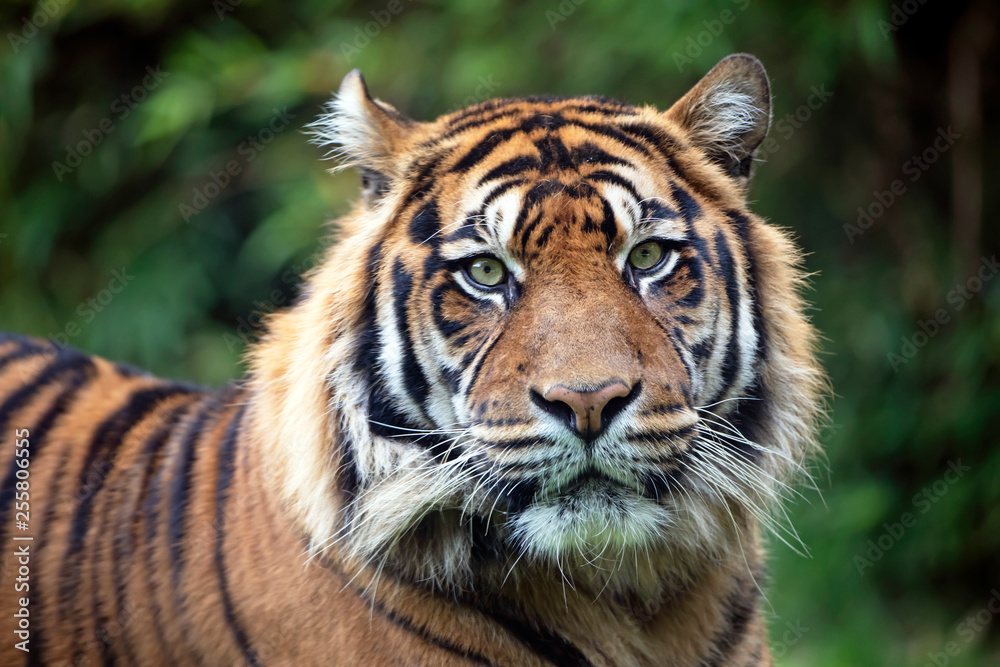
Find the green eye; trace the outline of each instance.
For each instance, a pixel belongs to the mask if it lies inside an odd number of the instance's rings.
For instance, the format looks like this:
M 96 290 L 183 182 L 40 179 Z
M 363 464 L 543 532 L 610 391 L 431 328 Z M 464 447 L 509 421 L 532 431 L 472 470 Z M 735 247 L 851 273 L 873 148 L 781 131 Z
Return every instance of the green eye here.
M 506 276 L 506 270 L 504 265 L 498 258 L 487 256 L 474 259 L 468 266 L 466 271 L 471 279 L 482 286 L 491 287 L 497 286 L 505 280 Z
M 654 267 L 659 263 L 663 256 L 663 249 L 661 243 L 654 241 L 648 241 L 637 246 L 630 252 L 628 260 L 632 267 L 638 270 L 648 270 Z

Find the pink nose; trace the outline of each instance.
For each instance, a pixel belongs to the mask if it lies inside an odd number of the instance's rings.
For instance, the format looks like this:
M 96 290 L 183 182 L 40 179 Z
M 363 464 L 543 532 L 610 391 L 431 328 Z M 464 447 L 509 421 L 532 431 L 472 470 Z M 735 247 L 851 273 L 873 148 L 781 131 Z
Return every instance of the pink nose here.
M 548 405 L 547 410 L 551 412 L 566 410 L 562 406 L 568 407 L 572 417 L 571 423 L 577 433 L 587 440 L 594 439 L 602 430 L 602 424 L 608 422 L 627 405 L 628 401 L 617 401 L 609 411 L 609 404 L 614 399 L 627 399 L 632 392 L 630 388 L 622 382 L 616 382 L 592 391 L 580 391 L 559 385 L 551 387 L 541 396 Z

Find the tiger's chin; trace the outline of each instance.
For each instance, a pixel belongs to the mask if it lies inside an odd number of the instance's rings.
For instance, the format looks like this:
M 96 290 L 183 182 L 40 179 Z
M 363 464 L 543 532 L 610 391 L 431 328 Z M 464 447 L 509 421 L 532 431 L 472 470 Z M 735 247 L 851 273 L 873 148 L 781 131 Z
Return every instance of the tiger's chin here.
M 513 519 L 512 524 L 514 538 L 526 548 L 530 555 L 563 563 L 570 559 L 580 557 L 591 563 L 612 555 L 616 560 L 624 550 L 648 548 L 660 541 L 663 534 L 671 525 L 671 513 L 633 490 L 609 480 L 590 478 L 548 496 L 536 500 Z
M 509 520 L 510 534 L 516 550 L 522 552 L 522 562 L 514 570 L 553 572 L 577 586 L 582 585 L 596 593 L 627 594 L 649 599 L 661 595 L 663 587 L 685 581 L 702 565 L 718 559 L 730 549 L 738 548 L 739 537 L 728 510 L 707 498 L 687 494 L 683 503 L 666 500 L 657 501 L 631 488 L 607 479 L 588 479 L 560 491 L 537 499 Z

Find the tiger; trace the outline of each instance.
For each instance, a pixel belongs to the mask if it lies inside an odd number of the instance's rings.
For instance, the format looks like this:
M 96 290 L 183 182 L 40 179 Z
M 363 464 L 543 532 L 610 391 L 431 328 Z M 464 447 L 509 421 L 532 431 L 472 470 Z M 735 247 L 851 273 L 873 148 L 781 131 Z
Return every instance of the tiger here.
M 665 112 L 597 96 L 496 98 L 420 123 L 372 96 L 360 72 L 352 71 L 309 131 L 331 158 L 360 172 L 360 195 L 289 308 L 267 315 L 264 333 L 248 350 L 248 373 L 218 390 L 166 379 L 44 340 L 8 334 L 0 338 L 0 520 L 2 665 L 771 665 L 762 590 L 767 586 L 766 539 L 796 539 L 780 508 L 813 467 L 828 388 L 804 295 L 809 275 L 791 234 L 749 211 L 747 200 L 754 157 L 771 124 L 770 82 L 758 58 L 738 53 L 722 60 Z

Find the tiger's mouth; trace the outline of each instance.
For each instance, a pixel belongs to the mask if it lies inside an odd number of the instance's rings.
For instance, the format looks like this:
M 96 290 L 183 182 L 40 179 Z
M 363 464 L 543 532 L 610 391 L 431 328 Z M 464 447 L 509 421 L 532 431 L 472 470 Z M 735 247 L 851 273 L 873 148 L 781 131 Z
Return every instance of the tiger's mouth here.
M 633 491 L 632 487 L 620 479 L 615 478 L 603 471 L 593 466 L 588 466 L 576 474 L 567 481 L 551 486 L 546 493 L 542 494 L 542 499 L 557 498 L 568 499 L 584 491 L 599 492 L 603 491 L 610 494 Z
M 614 474 L 593 465 L 588 465 L 581 469 L 560 475 L 555 480 L 550 480 L 537 492 L 528 505 L 538 507 L 559 507 L 564 513 L 573 514 L 583 511 L 590 513 L 603 510 L 614 513 L 625 504 L 645 499 L 644 489 L 637 479 L 630 479 L 622 473 Z

